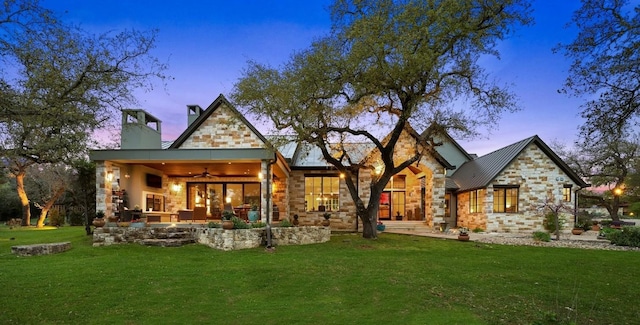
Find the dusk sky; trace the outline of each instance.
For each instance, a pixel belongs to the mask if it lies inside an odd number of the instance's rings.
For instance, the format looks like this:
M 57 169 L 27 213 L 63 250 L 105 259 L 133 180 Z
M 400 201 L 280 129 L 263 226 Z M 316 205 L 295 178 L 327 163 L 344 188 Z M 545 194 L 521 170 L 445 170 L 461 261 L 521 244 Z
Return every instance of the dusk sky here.
M 64 21 L 79 24 L 86 32 L 97 33 L 134 28 L 140 30 L 159 29 L 154 55 L 169 65 L 167 74 L 174 78 L 165 87 L 157 87 L 151 92 L 139 93 L 140 107 L 162 121 L 163 140 L 173 140 L 187 127 L 187 104 L 197 104 L 205 108 L 220 94 L 229 95 L 249 59 L 276 67 L 288 60 L 293 51 L 307 48 L 313 39 L 328 34 L 330 26 L 328 7 L 332 0 L 257 0 L 211 1 L 120 0 L 103 1 L 43 0 L 41 5 L 60 14 Z M 552 48 L 560 42 L 566 43 L 573 39 L 577 30 L 564 28 L 580 4 L 578 0 L 538 0 L 533 2 L 535 25 L 518 28 L 513 36 L 499 45 L 501 59 L 483 62 L 488 72 L 502 83 L 514 84 L 511 89 L 519 98 L 521 111 L 504 115 L 496 128 L 482 138 L 472 139 L 456 139 L 467 151 L 481 155 L 536 134 L 549 144 L 555 141 L 570 144 L 577 139 L 578 127 L 582 122 L 579 116 L 579 106 L 584 100 L 557 93 L 566 78 L 569 62 L 562 54 L 552 54 Z

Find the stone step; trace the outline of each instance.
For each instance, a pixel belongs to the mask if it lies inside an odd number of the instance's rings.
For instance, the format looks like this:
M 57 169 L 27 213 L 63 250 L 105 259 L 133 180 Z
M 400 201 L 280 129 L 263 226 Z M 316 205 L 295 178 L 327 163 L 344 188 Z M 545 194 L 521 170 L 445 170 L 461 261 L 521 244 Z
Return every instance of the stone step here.
M 186 232 L 182 231 L 180 232 L 165 232 L 167 233 L 157 232 L 153 235 L 155 239 L 193 239 L 194 237 L 193 232 Z
M 194 238 L 173 238 L 171 239 L 146 239 L 141 241 L 142 245 L 150 246 L 171 247 L 177 247 L 185 245 L 194 243 L 196 242 Z

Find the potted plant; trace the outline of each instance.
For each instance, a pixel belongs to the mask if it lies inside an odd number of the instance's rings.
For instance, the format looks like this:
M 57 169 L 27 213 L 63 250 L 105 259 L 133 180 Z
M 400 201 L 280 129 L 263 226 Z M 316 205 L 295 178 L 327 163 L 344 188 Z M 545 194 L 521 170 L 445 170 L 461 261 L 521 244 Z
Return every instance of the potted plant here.
M 463 241 L 468 241 L 470 238 L 469 233 L 469 229 L 466 227 L 460 227 L 459 230 L 458 236 L 458 240 Z
M 323 215 L 324 220 L 322 221 L 322 225 L 326 227 L 330 225 L 330 221 L 329 219 L 331 218 L 331 214 L 327 212 L 326 211 Z
M 582 234 L 584 226 L 585 225 L 581 222 L 580 221 L 576 222 L 571 232 L 572 232 L 573 235 L 578 235 Z
M 230 230 L 228 229 L 233 229 L 234 225 L 233 221 L 231 220 L 235 215 L 235 213 L 233 211 L 229 210 L 224 210 L 222 213 L 222 228 L 225 229 Z
M 247 215 L 249 220 L 252 222 L 258 221 L 259 217 L 258 205 L 254 202 L 253 204 L 252 202 L 251 208 Z
M 96 216 L 93 221 L 93 225 L 96 227 L 102 227 L 104 226 L 106 222 L 104 218 L 105 214 L 104 211 L 100 210 L 96 212 Z
M 386 227 L 383 223 L 384 222 L 378 221 L 376 227 L 377 230 L 380 231 L 384 231 Z

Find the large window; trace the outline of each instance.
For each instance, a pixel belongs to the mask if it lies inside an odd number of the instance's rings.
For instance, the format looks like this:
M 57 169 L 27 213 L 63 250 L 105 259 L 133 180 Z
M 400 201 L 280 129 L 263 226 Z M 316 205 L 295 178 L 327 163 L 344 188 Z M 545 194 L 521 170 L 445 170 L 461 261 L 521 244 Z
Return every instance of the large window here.
M 260 205 L 260 183 L 188 183 L 187 188 L 188 202 L 187 207 L 191 209 L 195 207 L 205 207 L 208 215 L 219 216 L 220 212 L 224 210 L 225 204 L 229 204 L 234 208 L 244 208 L 248 209 L 252 204 Z
M 476 213 L 481 212 L 480 209 L 480 199 L 479 201 L 480 195 L 479 196 L 480 190 L 475 190 L 470 192 L 470 198 L 469 202 L 470 202 L 469 208 L 469 212 L 472 213 Z
M 563 190 L 563 200 L 566 202 L 570 202 L 571 200 L 571 189 L 572 189 L 571 185 L 564 185 Z
M 518 212 L 518 194 L 519 190 L 518 187 L 506 186 L 494 186 L 494 201 L 493 208 L 494 212 L 499 213 L 509 213 Z
M 339 207 L 339 175 L 307 175 L 305 178 L 305 203 L 306 211 L 338 211 Z

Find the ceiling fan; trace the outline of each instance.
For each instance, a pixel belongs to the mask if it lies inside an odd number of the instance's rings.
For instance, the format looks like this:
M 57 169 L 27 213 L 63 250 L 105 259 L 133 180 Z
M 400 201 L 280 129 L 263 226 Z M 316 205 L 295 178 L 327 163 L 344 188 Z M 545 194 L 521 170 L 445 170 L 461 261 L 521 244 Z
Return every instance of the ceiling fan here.
M 203 172 L 200 174 L 195 175 L 192 177 L 211 177 L 213 176 L 209 173 L 207 168 L 205 167 Z

